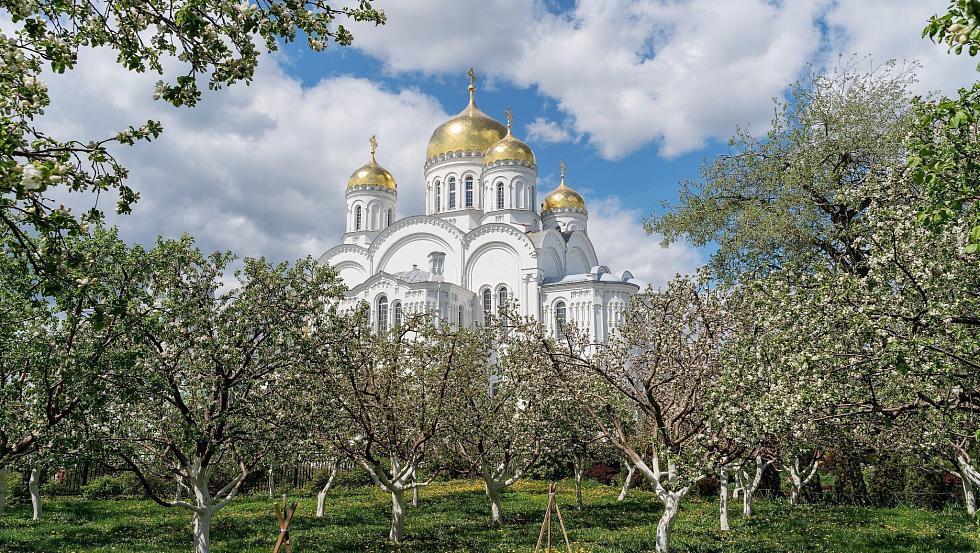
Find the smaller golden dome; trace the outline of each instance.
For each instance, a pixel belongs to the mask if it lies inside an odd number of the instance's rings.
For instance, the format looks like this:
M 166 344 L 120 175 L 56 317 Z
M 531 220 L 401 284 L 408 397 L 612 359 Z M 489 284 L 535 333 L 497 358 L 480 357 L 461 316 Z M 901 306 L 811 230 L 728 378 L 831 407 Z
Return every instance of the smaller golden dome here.
M 348 188 L 363 185 L 384 187 L 392 190 L 396 190 L 396 182 L 391 173 L 377 163 L 375 155 L 378 145 L 376 138 L 373 134 L 370 140 L 371 148 L 371 161 L 356 170 L 349 179 L 347 185 Z
M 488 165 L 497 161 L 506 160 L 522 161 L 534 165 L 535 163 L 535 157 L 533 151 L 523 142 L 513 136 L 511 131 L 512 123 L 512 114 L 509 108 L 506 113 L 507 121 L 507 134 L 500 140 L 487 150 L 484 157 L 484 164 Z
M 585 209 L 585 203 L 582 196 L 565 184 L 565 165 L 563 160 L 560 165 L 561 174 L 561 178 L 559 186 L 545 197 L 542 207 L 542 212 L 554 209 L 568 208 Z

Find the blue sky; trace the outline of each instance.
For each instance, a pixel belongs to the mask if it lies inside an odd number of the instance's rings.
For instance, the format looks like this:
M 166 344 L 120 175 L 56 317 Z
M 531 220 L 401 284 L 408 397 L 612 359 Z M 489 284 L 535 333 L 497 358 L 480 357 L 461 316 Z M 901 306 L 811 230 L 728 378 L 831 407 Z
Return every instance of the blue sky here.
M 126 74 L 106 51 L 85 51 L 77 70 L 48 80 L 54 103 L 44 122 L 52 132 L 96 138 L 150 118 L 159 119 L 166 129 L 159 142 L 120 152 L 142 197 L 132 216 L 113 218 L 128 239 L 148 242 L 158 235 L 193 234 L 205 248 L 283 259 L 319 254 L 337 242 L 342 229 L 343 191 L 347 176 L 368 158 L 367 138 L 376 132 L 381 143 L 378 160 L 393 172 L 399 184 L 399 217 L 421 212 L 424 147 L 433 128 L 466 105 L 466 67 L 474 66 L 479 76 L 477 101 L 484 111 L 500 120 L 509 105 L 515 113 L 515 133 L 530 144 L 538 157 L 540 190 L 555 186 L 559 159 L 569 164 L 569 184 L 587 196 L 591 233 L 602 262 L 656 283 L 696 267 L 704 255 L 681 243 L 666 250 L 641 230 L 644 218 L 676 198 L 678 181 L 696 177 L 700 163 L 726 150 L 725 142 L 740 125 L 759 135 L 766 131 L 774 97 L 785 96 L 787 86 L 810 67 L 819 72 L 846 60 L 868 69 L 888 59 L 920 62 L 918 93 L 936 90 L 948 93 L 975 79 L 975 61 L 948 55 L 943 48 L 917 38 L 929 15 L 945 10 L 946 0 L 588 0 L 544 3 L 527 0 L 377 0 L 389 22 L 379 29 L 353 24 L 354 46 L 314 53 L 300 42 L 262 59 L 253 84 L 207 94 L 198 108 L 176 109 L 150 99 L 158 76 Z

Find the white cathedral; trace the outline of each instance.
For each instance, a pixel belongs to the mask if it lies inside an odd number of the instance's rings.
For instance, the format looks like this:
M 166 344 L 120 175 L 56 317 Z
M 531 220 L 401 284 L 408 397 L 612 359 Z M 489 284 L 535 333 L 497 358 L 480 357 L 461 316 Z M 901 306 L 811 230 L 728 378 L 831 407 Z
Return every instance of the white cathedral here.
M 368 302 L 373 324 L 381 331 L 399 324 L 407 313 L 426 311 L 459 325 L 477 324 L 509 302 L 515 302 L 520 313 L 545 321 L 551 331 L 568 322 L 589 330 L 592 340 L 603 342 L 622 320 L 630 298 L 644 286 L 627 271 L 618 276 L 600 263 L 588 233 L 588 212 L 582 197 L 565 183 L 565 168 L 562 162 L 560 185 L 545 196 L 538 211 L 537 168 L 533 150 L 512 134 L 509 109 L 506 126 L 479 110 L 475 102 L 475 77 L 470 71 L 469 102 L 463 111 L 436 128 L 429 141 L 424 165 L 426 214 L 396 219 L 397 186 L 395 178 L 375 161 L 377 142 L 371 137 L 371 161 L 354 172 L 346 184 L 346 231 L 342 237 L 343 243 L 325 252 L 319 260 L 335 268 L 348 287 L 347 302 Z

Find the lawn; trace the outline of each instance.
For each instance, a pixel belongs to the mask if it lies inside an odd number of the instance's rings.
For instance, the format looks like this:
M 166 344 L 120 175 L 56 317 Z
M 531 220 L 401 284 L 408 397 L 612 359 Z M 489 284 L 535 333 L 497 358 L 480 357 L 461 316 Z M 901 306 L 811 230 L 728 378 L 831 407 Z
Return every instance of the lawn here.
M 422 491 L 420 506 L 409 509 L 406 529 L 410 539 L 398 547 L 386 542 L 389 497 L 371 488 L 332 490 L 323 520 L 314 518 L 314 498 L 300 497 L 300 508 L 292 528 L 296 553 L 360 551 L 532 552 L 546 502 L 546 482 L 524 482 L 505 495 L 503 505 L 506 527 L 490 528 L 487 501 L 478 482 L 459 481 L 435 484 Z M 980 533 L 962 510 L 931 511 L 911 508 L 879 509 L 822 505 L 791 507 L 784 501 L 757 501 L 756 514 L 751 520 L 739 519 L 737 505 L 733 508 L 732 531 L 724 534 L 717 530 L 717 503 L 696 497 L 686 501 L 673 531 L 674 551 L 699 552 L 825 552 L 848 551 L 875 552 L 957 552 L 980 551 Z M 17 505 L 0 518 L 0 552 L 98 552 L 141 553 L 184 552 L 191 549 L 190 519 L 187 511 L 161 508 L 146 500 L 90 501 L 78 499 L 48 500 L 42 522 L 30 522 L 29 505 Z M 650 492 L 634 491 L 624 503 L 616 502 L 617 489 L 590 484 L 585 491 L 586 509 L 576 512 L 571 483 L 561 483 L 559 501 L 577 552 L 651 552 L 660 506 Z M 269 500 L 263 496 L 240 498 L 216 516 L 211 531 L 213 552 L 269 552 L 277 531 Z

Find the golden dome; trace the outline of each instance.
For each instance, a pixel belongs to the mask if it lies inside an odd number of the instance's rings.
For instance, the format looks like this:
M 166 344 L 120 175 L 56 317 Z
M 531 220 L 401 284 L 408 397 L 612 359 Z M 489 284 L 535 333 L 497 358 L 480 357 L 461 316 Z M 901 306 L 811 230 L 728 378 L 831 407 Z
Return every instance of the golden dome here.
M 535 165 L 535 157 L 533 151 L 524 143 L 512 135 L 511 129 L 512 125 L 512 114 L 508 107 L 507 114 L 507 134 L 500 140 L 486 151 L 484 158 L 484 164 L 488 165 L 494 162 L 504 160 L 511 160 L 522 161 Z
M 475 103 L 475 76 L 471 69 L 469 73 L 471 83 L 469 87 L 470 98 L 468 104 L 464 110 L 451 119 L 439 126 L 433 133 L 427 146 L 426 159 L 428 160 L 441 154 L 458 151 L 468 151 L 485 152 L 506 135 L 506 128 L 500 123 L 479 110 Z
M 376 137 L 372 135 L 370 140 L 371 148 L 371 161 L 356 170 L 349 179 L 347 184 L 348 188 L 361 185 L 378 186 L 396 190 L 396 183 L 394 178 L 391 173 L 377 163 L 375 156 L 378 144 Z
M 565 165 L 562 161 L 560 165 L 561 171 L 561 178 L 559 186 L 545 197 L 542 207 L 542 212 L 553 209 L 568 208 L 585 209 L 585 203 L 582 196 L 565 184 Z

